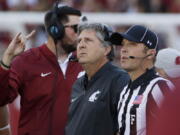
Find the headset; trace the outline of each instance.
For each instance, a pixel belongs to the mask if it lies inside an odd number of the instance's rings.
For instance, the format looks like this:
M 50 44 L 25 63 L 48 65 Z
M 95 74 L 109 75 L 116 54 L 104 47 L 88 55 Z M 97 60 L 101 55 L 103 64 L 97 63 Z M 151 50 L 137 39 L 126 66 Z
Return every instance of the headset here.
M 112 45 L 113 45 L 110 38 L 113 32 L 114 31 L 112 27 L 106 24 L 103 24 L 103 31 L 105 35 L 104 36 L 104 41 L 109 42 L 109 44 L 111 48 L 111 50 L 107 56 L 110 61 L 112 61 L 115 56 L 114 51 L 114 49 Z
M 57 10 L 56 11 L 56 6 L 46 14 L 49 14 L 49 18 L 48 20 L 49 22 L 47 26 L 47 31 L 50 36 L 56 41 L 60 40 L 64 37 L 65 33 L 65 30 L 63 25 L 58 17 Z
M 65 27 L 62 22 L 62 20 L 64 20 L 68 19 L 67 15 L 69 14 L 74 15 L 81 16 L 81 12 L 78 10 L 68 6 L 69 5 L 58 3 L 60 2 L 56 2 L 51 10 L 47 13 L 45 17 L 46 29 L 50 36 L 56 41 L 60 40 L 64 37 L 65 33 Z
M 134 59 L 144 59 L 148 57 L 153 55 L 154 54 L 149 54 L 143 57 L 134 56 L 130 56 L 127 58 Z
M 113 32 L 113 31 L 112 27 L 109 26 L 105 24 L 103 24 L 103 28 L 104 34 L 105 32 L 104 39 L 105 41 L 109 41 L 110 43 L 110 37 Z

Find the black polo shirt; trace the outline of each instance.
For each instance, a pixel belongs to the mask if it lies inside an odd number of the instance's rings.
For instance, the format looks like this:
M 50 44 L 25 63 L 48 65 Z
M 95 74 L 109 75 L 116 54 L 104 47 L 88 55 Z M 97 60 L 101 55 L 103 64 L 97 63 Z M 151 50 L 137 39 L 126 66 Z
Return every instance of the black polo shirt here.
M 90 81 L 88 81 L 87 76 L 87 75 L 82 76 L 81 78 L 76 81 L 73 87 L 71 103 L 69 110 L 69 114 L 68 121 L 66 128 L 66 135 L 113 135 L 118 130 L 117 111 L 117 107 L 119 96 L 120 93 L 124 86 L 128 83 L 129 79 L 129 75 L 123 70 L 113 65 L 109 62 L 108 62 L 92 77 Z

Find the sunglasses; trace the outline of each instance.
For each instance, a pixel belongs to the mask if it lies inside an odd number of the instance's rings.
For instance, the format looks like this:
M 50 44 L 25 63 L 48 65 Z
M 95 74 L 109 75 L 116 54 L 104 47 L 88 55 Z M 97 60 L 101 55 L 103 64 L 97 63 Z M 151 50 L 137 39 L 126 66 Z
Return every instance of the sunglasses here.
M 75 25 L 66 25 L 64 26 L 65 28 L 68 27 L 72 28 L 76 34 L 78 30 L 78 24 L 73 24 Z

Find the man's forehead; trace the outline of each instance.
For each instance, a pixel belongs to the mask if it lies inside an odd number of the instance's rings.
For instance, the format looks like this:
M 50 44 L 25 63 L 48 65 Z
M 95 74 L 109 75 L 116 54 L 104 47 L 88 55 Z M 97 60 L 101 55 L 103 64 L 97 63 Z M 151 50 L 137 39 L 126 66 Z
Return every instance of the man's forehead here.
M 66 23 L 67 25 L 70 24 L 70 25 L 77 24 L 80 22 L 80 16 L 74 15 L 68 15 L 68 17 L 69 21 Z
M 143 43 L 139 43 L 127 40 L 128 39 L 123 39 L 122 42 L 123 43 L 136 44 L 141 44 Z
M 126 39 L 124 39 L 123 38 L 122 43 L 128 43 L 135 44 L 137 42 L 130 41 Z
M 95 35 L 96 34 L 94 30 L 90 29 L 86 29 L 82 30 L 80 34 L 78 35 L 80 36 L 89 34 L 87 35 Z
M 91 38 L 96 37 L 95 31 L 90 29 L 86 29 L 84 30 L 78 35 L 78 39 L 87 38 Z

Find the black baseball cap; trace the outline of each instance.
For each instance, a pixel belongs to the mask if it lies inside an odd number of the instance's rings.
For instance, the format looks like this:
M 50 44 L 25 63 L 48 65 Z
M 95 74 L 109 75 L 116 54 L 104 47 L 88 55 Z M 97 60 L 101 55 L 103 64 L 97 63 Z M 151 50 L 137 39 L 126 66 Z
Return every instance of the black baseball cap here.
M 143 26 L 139 25 L 135 25 L 131 27 L 124 33 L 120 33 L 116 32 L 111 35 L 110 39 L 113 44 L 117 45 L 121 45 L 122 40 L 125 39 L 126 39 L 133 42 L 140 43 L 144 43 L 148 48 L 153 49 L 157 49 L 158 39 L 157 35 L 153 32 L 147 28 Z

